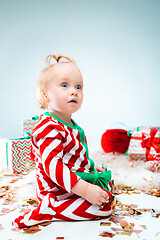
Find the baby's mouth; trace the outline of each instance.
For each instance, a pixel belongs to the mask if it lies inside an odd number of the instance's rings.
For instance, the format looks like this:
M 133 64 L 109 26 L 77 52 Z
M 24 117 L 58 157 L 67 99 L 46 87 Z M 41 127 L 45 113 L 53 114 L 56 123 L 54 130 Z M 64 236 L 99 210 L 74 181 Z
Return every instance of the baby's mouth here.
M 77 100 L 73 100 L 75 99 L 71 100 L 70 99 L 69 103 L 77 103 Z

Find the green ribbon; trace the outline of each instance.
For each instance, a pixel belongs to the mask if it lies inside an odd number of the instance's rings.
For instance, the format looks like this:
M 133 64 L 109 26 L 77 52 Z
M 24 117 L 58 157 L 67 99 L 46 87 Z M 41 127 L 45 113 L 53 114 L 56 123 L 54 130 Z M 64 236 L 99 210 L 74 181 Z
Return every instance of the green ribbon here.
M 38 120 L 39 118 L 39 116 L 34 116 L 36 117 L 32 117 L 32 120 Z
M 127 133 L 128 136 L 131 137 L 133 132 L 134 131 L 129 130 Z M 139 130 L 138 129 L 138 131 L 139 131 Z
M 97 172 L 94 168 L 94 172 L 93 173 L 83 172 L 73 172 L 84 180 L 88 182 L 92 183 L 101 187 L 109 191 L 110 191 L 108 187 L 109 182 L 111 179 L 111 171 L 109 170 L 102 172 Z

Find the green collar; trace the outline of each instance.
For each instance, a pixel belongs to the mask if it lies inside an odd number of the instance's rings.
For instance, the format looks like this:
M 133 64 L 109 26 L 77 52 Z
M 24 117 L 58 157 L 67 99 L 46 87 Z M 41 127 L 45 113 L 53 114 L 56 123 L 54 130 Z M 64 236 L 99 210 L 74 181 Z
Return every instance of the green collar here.
M 47 112 L 45 112 L 44 115 L 49 116 L 54 118 L 58 121 L 64 125 L 65 125 L 71 128 L 76 129 L 80 127 L 71 119 L 72 123 L 73 121 L 74 126 L 71 125 L 65 122 L 59 118 L 55 115 L 51 113 Z

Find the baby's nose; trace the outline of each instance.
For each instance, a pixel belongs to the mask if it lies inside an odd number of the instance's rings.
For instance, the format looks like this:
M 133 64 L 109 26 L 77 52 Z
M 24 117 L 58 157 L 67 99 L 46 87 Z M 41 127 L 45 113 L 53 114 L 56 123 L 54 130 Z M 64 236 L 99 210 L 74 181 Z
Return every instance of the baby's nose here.
M 72 95 L 77 95 L 77 90 L 74 88 L 73 88 L 70 93 Z

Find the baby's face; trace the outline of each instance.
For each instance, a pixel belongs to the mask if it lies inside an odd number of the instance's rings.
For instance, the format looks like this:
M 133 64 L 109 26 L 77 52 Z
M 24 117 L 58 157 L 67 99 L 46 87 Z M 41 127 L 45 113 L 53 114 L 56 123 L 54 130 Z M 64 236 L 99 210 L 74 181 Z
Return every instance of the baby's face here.
M 80 72 L 77 67 L 73 64 L 67 63 L 59 63 L 54 66 L 54 71 L 50 74 L 52 74 L 50 82 L 48 86 L 48 90 L 47 93 L 49 100 L 48 106 L 48 110 L 51 112 L 57 111 L 65 114 L 69 114 L 70 115 L 78 110 L 81 106 L 83 99 L 83 81 L 82 76 Z

